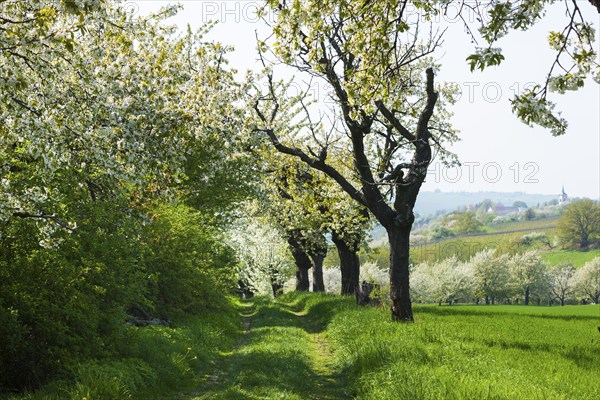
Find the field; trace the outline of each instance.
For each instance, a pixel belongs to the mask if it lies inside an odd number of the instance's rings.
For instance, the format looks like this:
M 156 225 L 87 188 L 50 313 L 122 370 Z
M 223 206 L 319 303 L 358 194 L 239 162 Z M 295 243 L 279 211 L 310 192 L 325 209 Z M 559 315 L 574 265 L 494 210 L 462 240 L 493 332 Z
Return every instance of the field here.
M 600 322 L 600 306 L 577 306 L 558 308 L 511 306 L 440 306 L 423 305 L 416 306 L 417 324 L 399 326 L 390 322 L 387 311 L 372 309 L 342 312 L 335 316 L 328 329 L 335 343 L 337 363 L 340 369 L 355 377 L 357 398 L 388 399 L 593 399 L 600 397 L 600 388 L 597 383 L 600 367 L 597 362 L 600 356 L 600 334 L 597 329 Z M 349 328 L 357 334 L 343 335 Z
M 534 248 L 540 251 L 541 256 L 549 265 L 553 265 L 564 262 L 569 262 L 578 268 L 594 258 L 600 256 L 600 249 L 595 249 L 587 251 L 565 250 L 558 248 L 548 249 L 544 243 L 534 243 L 532 247 L 519 245 L 519 241 L 524 235 L 534 232 L 544 232 L 552 239 L 555 235 L 555 230 L 552 226 L 556 224 L 556 218 L 543 220 L 514 222 L 496 226 L 485 234 L 450 238 L 433 243 L 412 245 L 410 258 L 413 263 L 428 262 L 435 262 L 454 256 L 463 261 L 467 260 L 476 253 L 484 249 L 497 249 L 497 254 L 521 252 Z M 361 252 L 361 262 L 376 262 L 381 266 L 387 265 L 389 261 L 389 252 L 387 243 Z M 330 266 L 337 266 L 339 262 L 337 255 L 330 251 L 327 257 L 325 265 Z
M 529 230 L 533 231 L 538 230 L 545 230 L 551 227 L 554 228 L 559 218 L 545 218 L 545 219 L 526 221 L 520 221 L 506 222 L 498 224 L 493 225 L 493 227 L 489 228 L 489 232 L 498 232 L 516 230 Z
M 568 262 L 572 264 L 576 267 L 581 267 L 586 263 L 597 257 L 600 257 L 600 252 L 599 248 L 594 250 L 585 251 L 565 250 L 558 250 L 541 253 L 541 257 L 550 265 L 554 265 L 559 263 Z

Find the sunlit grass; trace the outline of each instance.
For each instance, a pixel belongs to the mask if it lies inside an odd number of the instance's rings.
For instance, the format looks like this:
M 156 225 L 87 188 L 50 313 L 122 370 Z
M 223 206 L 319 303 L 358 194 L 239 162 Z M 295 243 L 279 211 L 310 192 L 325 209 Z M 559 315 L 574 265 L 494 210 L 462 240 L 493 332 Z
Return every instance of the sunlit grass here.
M 600 257 L 600 249 L 594 249 L 586 251 L 570 250 L 557 250 L 545 252 L 541 254 L 542 259 L 551 265 L 555 265 L 561 263 L 570 263 L 576 267 L 582 267 L 586 263 L 597 257 Z
M 289 399 L 294 400 L 347 398 L 345 379 L 340 376 L 332 376 L 325 359 L 311 343 L 314 336 L 324 329 L 336 310 L 343 309 L 347 300 L 336 296 L 326 295 L 289 295 L 276 302 L 260 298 L 255 300 L 256 311 L 252 318 L 251 329 L 243 335 L 242 342 L 232 353 L 224 355 L 221 361 L 222 370 L 217 381 L 203 387 L 203 393 L 192 398 L 196 399 Z
M 415 308 L 417 323 L 408 325 L 391 322 L 387 311 L 372 308 L 338 313 L 328 328 L 335 346 L 337 365 L 340 370 L 356 378 L 356 396 L 361 399 L 592 399 L 600 398 L 600 388 L 597 383 L 600 375 L 600 335 L 596 327 L 600 322 L 600 306 L 580 306 L 548 308 L 516 306 L 417 306 Z
M 133 328 L 123 359 L 91 361 L 80 365 L 76 382 L 57 382 L 43 391 L 19 399 L 115 400 L 141 398 L 150 400 L 265 399 L 305 400 L 362 399 L 599 399 L 600 353 L 600 305 L 551 307 L 500 305 L 462 305 L 456 306 L 414 305 L 416 322 L 412 324 L 393 323 L 387 309 L 355 306 L 353 298 L 311 293 L 291 293 L 276 301 L 261 298 L 238 304 L 237 313 L 200 318 L 178 327 Z M 240 332 L 241 318 L 246 321 L 246 330 Z

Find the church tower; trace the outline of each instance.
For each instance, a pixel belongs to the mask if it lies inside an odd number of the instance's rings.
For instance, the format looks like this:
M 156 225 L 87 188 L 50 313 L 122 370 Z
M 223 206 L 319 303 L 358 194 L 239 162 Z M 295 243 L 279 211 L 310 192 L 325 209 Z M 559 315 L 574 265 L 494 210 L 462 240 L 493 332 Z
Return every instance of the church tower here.
M 559 205 L 564 203 L 568 201 L 568 197 L 564 190 L 564 184 L 562 187 L 561 194 L 560 194 L 558 199 Z

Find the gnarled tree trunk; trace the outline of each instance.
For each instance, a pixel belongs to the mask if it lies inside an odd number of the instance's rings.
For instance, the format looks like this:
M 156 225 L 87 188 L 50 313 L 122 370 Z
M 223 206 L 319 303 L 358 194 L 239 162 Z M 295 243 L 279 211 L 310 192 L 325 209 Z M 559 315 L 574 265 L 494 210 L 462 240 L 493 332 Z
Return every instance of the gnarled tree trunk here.
M 323 275 L 323 264 L 325 255 L 321 253 L 317 254 L 312 254 L 311 256 L 313 271 L 313 284 L 312 288 L 313 292 L 324 292 L 325 290 Z
M 336 232 L 332 232 L 332 239 L 337 249 L 340 261 L 341 277 L 341 295 L 354 295 L 359 285 L 360 263 L 357 251 L 358 251 L 357 246 L 348 245 Z
M 309 291 L 310 287 L 310 285 L 308 269 L 298 268 L 296 272 L 296 291 Z
M 313 292 L 324 292 L 325 290 L 324 282 L 323 277 L 323 263 L 326 256 L 328 248 L 327 241 L 323 233 L 315 233 L 316 238 L 309 251 L 309 255 L 312 261 L 313 273 Z
M 303 250 L 299 242 L 293 236 L 289 236 L 287 240 L 290 250 L 295 261 L 297 267 L 296 276 L 296 291 L 309 291 L 310 286 L 308 270 L 312 267 L 312 264 L 310 258 L 307 253 Z
M 391 309 L 392 319 L 396 321 L 409 322 L 413 322 L 413 317 L 411 301 L 409 290 L 409 241 L 411 226 L 399 226 L 388 230 L 388 235 L 390 247 L 390 296 L 392 303 Z

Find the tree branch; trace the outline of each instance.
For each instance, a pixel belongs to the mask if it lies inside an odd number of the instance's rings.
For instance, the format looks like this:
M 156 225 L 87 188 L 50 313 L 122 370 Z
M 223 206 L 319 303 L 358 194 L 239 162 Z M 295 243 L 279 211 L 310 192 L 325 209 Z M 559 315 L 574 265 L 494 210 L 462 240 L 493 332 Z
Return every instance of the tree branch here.
M 54 215 L 49 215 L 39 209 L 40 214 L 33 214 L 25 212 L 13 212 L 13 217 L 23 218 L 42 219 L 49 220 L 55 223 L 70 232 L 73 232 L 74 230 L 70 225 Z
M 256 129 L 254 131 L 266 133 L 269 138 L 276 149 L 277 150 L 282 153 L 295 156 L 311 167 L 321 171 L 337 182 L 353 199 L 361 204 L 366 206 L 366 201 L 363 194 L 350 183 L 341 173 L 331 166 L 325 163 L 325 161 L 310 156 L 300 149 L 295 147 L 290 147 L 282 144 L 277 137 L 273 130 L 268 128 L 266 129 Z

